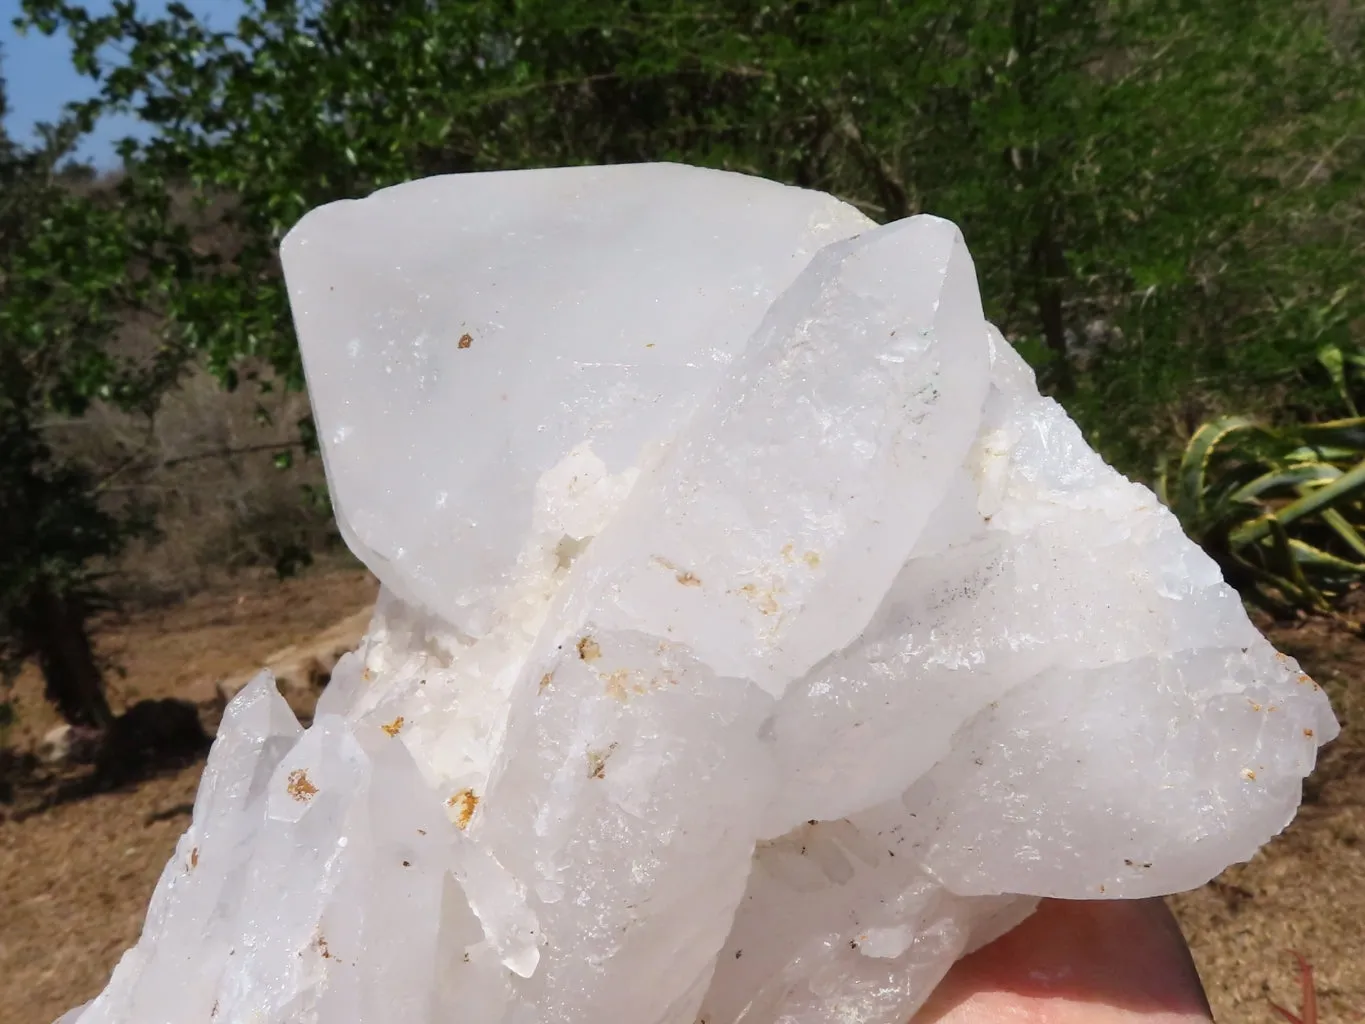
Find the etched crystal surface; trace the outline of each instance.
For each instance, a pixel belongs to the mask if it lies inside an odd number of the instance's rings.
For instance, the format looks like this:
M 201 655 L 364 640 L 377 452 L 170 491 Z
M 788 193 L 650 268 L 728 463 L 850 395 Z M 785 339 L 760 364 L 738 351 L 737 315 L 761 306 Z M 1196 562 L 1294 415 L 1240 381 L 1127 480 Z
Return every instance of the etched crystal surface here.
M 341 662 L 305 731 L 264 676 L 241 693 L 223 722 L 188 829 L 154 896 L 144 932 L 80 1024 L 164 1021 L 509 1024 L 737 1024 L 902 1024 L 957 957 L 1017 924 L 1040 896 L 1126 899 L 1189 889 L 1250 854 L 1291 820 L 1318 747 L 1337 731 L 1324 694 L 1259 635 L 1214 567 L 1150 493 L 1107 468 L 982 313 L 972 261 L 955 226 L 927 216 L 878 227 L 833 198 L 738 175 L 666 165 L 462 175 L 415 182 L 310 213 L 284 242 L 283 257 L 339 524 L 385 588 L 367 641 Z

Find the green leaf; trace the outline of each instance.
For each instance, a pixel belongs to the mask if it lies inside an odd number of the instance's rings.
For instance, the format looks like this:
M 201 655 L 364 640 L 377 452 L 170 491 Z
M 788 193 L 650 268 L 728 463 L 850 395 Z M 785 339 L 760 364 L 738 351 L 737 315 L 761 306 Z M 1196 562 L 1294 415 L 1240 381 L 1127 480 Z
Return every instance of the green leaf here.
M 1295 560 L 1301 569 L 1306 567 L 1316 570 L 1333 570 L 1348 579 L 1356 579 L 1365 573 L 1365 563 L 1353 562 L 1311 545 L 1301 540 L 1290 539 L 1289 544 Z
M 1318 361 L 1327 370 L 1340 397 L 1353 416 L 1357 416 L 1358 412 L 1347 385 L 1345 368 L 1346 362 L 1339 345 L 1329 343 L 1320 347 L 1317 354 Z
M 1298 601 L 1317 608 L 1326 608 L 1326 602 L 1322 594 L 1309 581 L 1304 571 L 1303 563 L 1297 555 L 1282 522 L 1273 516 L 1268 522 L 1271 557 L 1270 571 L 1292 583 Z
M 1172 508 L 1182 520 L 1200 520 L 1208 511 L 1206 497 L 1209 491 L 1208 473 L 1211 462 L 1224 444 L 1236 436 L 1254 433 L 1265 433 L 1265 428 L 1255 420 L 1244 416 L 1224 416 L 1203 425 L 1195 432 L 1184 452 L 1179 469 L 1179 485 Z
M 1352 450 L 1358 453 L 1365 450 L 1365 417 L 1353 417 L 1348 419 L 1335 420 L 1321 423 L 1307 424 L 1295 427 L 1293 433 L 1306 444 L 1315 448 L 1324 447 Z
M 1337 509 L 1327 509 L 1322 514 L 1323 521 L 1358 555 L 1365 559 L 1365 540 L 1351 523 Z
M 1282 492 L 1298 494 L 1300 485 L 1316 481 L 1335 480 L 1341 476 L 1341 471 L 1326 463 L 1314 463 L 1283 469 L 1275 469 L 1260 476 L 1232 492 L 1228 499 L 1233 502 L 1249 502 L 1277 497 Z
M 1255 543 L 1277 530 L 1281 530 L 1297 521 L 1355 496 L 1365 490 L 1365 460 L 1362 461 L 1328 485 L 1317 488 L 1271 515 L 1246 525 L 1233 532 L 1231 539 L 1234 545 L 1240 546 Z

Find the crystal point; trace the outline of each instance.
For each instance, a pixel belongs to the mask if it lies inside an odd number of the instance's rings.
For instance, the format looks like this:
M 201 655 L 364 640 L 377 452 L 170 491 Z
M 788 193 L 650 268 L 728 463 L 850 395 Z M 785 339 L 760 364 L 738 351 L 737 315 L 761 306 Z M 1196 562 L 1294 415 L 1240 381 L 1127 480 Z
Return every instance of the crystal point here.
M 158 887 L 143 935 L 79 1024 L 179 1019 L 336 1024 L 824 1023 L 904 1024 L 955 959 L 1017 925 L 1041 896 L 1130 899 L 1192 888 L 1252 853 L 1291 819 L 1319 747 L 1337 732 L 1325 696 L 1253 629 L 1235 593 L 1152 494 L 1107 467 L 982 312 L 974 268 L 958 228 L 928 216 L 880 227 L 831 197 L 719 171 L 652 165 L 453 176 L 415 182 L 311 212 L 284 241 L 283 259 L 337 516 L 348 542 L 385 585 L 367 640 L 338 664 L 311 728 L 302 731 L 264 678 L 237 697 L 211 755 L 192 824 Z

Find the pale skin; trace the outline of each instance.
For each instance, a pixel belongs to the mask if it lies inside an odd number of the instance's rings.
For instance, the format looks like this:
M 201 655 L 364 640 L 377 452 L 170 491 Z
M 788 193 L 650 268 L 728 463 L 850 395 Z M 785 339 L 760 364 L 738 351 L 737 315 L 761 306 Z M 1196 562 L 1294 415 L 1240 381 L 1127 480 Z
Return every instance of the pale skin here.
M 1213 1019 L 1188 947 L 1174 918 L 1161 900 L 1079 901 L 1043 900 L 1034 916 L 1000 939 L 956 964 L 914 1019 L 913 1024 L 1195 1024 Z

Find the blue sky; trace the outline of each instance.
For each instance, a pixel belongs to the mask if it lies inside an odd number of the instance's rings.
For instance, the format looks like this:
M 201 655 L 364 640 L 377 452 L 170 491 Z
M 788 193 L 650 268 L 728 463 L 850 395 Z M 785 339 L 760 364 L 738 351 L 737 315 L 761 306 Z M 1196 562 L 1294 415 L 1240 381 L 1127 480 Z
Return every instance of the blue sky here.
M 70 64 L 70 46 L 64 35 L 48 38 L 35 33 L 19 37 L 11 23 L 20 12 L 20 0 L 0 0 L 0 71 L 6 80 L 10 111 L 5 123 L 12 137 L 25 141 L 31 140 L 34 124 L 57 120 L 65 103 L 87 98 L 92 94 L 92 82 L 76 74 Z M 138 132 L 138 124 L 134 118 L 106 119 L 82 147 L 78 155 L 105 168 L 117 162 L 114 147 L 118 139 Z M 241 0 L 184 0 L 186 6 L 217 28 L 229 27 L 235 20 L 243 7 Z M 167 0 L 139 0 L 139 8 L 146 13 L 161 13 Z M 85 5 L 92 14 L 107 13 L 111 0 L 87 0 Z

